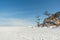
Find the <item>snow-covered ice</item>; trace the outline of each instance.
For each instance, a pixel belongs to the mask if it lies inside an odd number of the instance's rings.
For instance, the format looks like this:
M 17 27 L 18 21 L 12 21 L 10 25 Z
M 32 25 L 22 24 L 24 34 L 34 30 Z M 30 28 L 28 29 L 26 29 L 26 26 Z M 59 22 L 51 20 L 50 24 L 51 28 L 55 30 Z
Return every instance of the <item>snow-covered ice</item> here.
M 27 27 L 0 27 L 0 40 L 60 40 L 60 29 L 58 28 L 41 28 L 33 27 L 35 28 Z

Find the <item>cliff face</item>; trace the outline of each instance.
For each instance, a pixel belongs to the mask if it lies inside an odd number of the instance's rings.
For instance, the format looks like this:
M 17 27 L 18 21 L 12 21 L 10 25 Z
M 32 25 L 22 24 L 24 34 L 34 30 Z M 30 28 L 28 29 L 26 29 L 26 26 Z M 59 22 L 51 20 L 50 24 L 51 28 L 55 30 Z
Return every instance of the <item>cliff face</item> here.
M 43 23 L 44 23 L 45 26 L 47 23 L 48 27 L 50 24 L 50 26 L 52 25 L 56 25 L 56 26 L 60 25 L 60 12 L 55 12 L 57 13 L 53 14 L 47 18 L 45 18 Z

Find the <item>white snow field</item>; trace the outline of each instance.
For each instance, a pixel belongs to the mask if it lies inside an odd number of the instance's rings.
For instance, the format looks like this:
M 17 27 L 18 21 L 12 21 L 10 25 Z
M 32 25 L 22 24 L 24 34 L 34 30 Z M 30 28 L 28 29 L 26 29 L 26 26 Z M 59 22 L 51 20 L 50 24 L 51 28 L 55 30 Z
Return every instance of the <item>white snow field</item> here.
M 35 28 L 27 27 L 0 27 L 0 40 L 60 40 L 60 29 L 58 28 L 52 28 L 54 29 L 50 28 L 41 28 L 33 27 Z

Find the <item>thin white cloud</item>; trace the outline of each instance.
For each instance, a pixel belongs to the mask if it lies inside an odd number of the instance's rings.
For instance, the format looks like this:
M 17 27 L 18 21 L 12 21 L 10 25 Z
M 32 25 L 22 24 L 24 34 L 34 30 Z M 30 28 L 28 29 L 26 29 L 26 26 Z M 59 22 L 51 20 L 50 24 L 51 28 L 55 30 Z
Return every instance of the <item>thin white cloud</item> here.
M 9 14 L 11 13 L 0 13 L 0 26 L 33 26 L 33 22 L 32 22 L 27 19 L 14 18 L 12 17 L 15 15 L 17 15 L 17 13 L 25 13 L 23 12 L 17 12 L 15 13 L 11 14 L 13 13 Z
M 10 18 L 0 18 L 0 25 L 3 26 L 33 26 L 33 22 L 32 22 L 22 19 Z

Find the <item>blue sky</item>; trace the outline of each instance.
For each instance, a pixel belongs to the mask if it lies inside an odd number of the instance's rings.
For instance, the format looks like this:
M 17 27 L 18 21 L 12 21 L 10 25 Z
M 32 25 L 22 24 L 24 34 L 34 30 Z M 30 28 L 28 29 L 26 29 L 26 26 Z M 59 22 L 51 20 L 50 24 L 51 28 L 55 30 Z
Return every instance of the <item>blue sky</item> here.
M 36 20 L 36 18 L 35 18 L 38 15 L 41 17 L 41 20 L 40 20 L 42 23 L 43 20 L 46 16 L 43 15 L 45 11 L 48 11 L 49 13 L 54 13 L 60 11 L 60 0 L 0 0 L 0 25 L 16 25 L 17 24 L 17 25 L 30 25 L 30 24 L 33 25 L 35 23 Z M 16 21 L 17 23 L 15 23 Z M 15 23 L 15 24 L 14 23 Z

